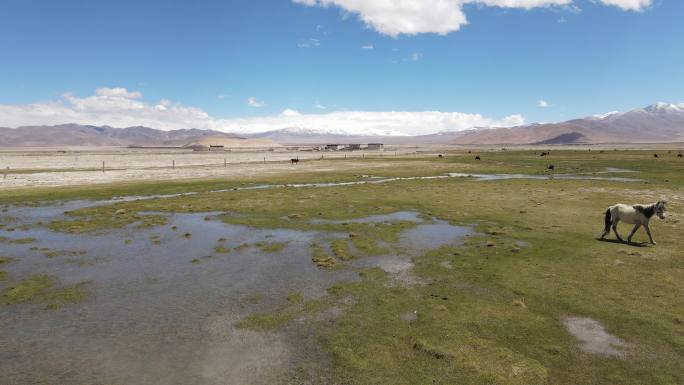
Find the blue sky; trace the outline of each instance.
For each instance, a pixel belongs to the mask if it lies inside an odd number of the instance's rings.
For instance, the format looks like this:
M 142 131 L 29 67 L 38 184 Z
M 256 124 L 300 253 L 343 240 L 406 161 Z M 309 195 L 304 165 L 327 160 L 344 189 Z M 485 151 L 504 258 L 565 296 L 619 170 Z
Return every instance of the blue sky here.
M 504 118 L 521 115 L 525 122 L 557 121 L 615 110 L 626 110 L 660 101 L 684 102 L 684 2 L 673 0 L 508 0 L 509 8 L 497 7 L 505 0 L 397 0 L 398 7 L 414 5 L 410 13 L 381 7 L 376 0 L 138 1 L 0 0 L 0 126 L 73 121 L 80 123 L 145 124 L 168 128 L 185 125 L 232 130 L 247 127 L 269 127 L 292 123 L 342 128 L 366 118 L 359 112 L 382 113 L 436 111 L 463 115 L 425 119 L 424 125 L 431 125 L 436 118 L 440 129 L 466 129 L 471 115 L 480 114 L 482 123 L 473 117 L 474 125 L 518 123 L 522 120 Z M 379 128 L 402 130 L 402 118 L 408 127 L 420 124 L 421 115 L 406 114 Z M 406 128 L 407 133 L 436 131 L 428 127 L 421 129 Z M 439 3 L 449 9 L 436 12 L 433 5 Z M 295 117 L 317 115 L 301 123 Z M 136 116 L 141 107 L 150 111 Z M 357 112 L 351 118 L 344 112 Z

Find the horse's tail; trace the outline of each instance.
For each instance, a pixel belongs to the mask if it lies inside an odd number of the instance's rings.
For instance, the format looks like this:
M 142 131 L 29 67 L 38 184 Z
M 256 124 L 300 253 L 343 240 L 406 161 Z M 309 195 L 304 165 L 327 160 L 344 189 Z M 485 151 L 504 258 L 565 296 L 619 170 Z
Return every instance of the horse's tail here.
M 605 213 L 605 225 L 604 230 L 606 233 L 610 231 L 611 221 L 612 223 L 611 216 L 611 210 L 612 209 L 608 208 Z

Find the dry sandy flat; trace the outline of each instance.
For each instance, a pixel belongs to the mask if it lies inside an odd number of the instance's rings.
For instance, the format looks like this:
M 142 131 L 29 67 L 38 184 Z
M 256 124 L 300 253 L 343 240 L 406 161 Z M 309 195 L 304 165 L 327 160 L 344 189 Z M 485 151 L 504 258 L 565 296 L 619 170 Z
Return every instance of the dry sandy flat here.
M 386 146 L 384 151 L 323 152 L 289 150 L 285 147 L 276 149 L 233 149 L 229 151 L 194 151 L 187 149 L 158 148 L 146 149 L 97 147 L 93 148 L 80 147 L 74 148 L 0 148 L 0 188 L 17 188 L 39 186 L 57 186 L 80 185 L 129 181 L 257 176 L 294 171 L 324 171 L 347 170 L 388 167 L 387 162 L 359 162 L 353 160 L 361 158 L 385 159 L 421 155 L 433 155 L 456 150 L 465 151 L 465 146 L 433 145 L 410 146 L 394 145 Z M 580 145 L 559 147 L 549 146 L 508 146 L 510 150 L 571 149 L 577 150 L 625 148 L 634 149 L 663 149 L 658 145 L 605 145 L 595 146 Z M 501 146 L 470 146 L 466 148 L 481 151 L 502 150 Z M 298 166 L 292 166 L 289 161 L 292 157 L 302 160 Z M 103 161 L 105 168 L 102 172 Z
M 359 162 L 355 160 L 361 158 L 386 159 L 417 154 L 417 148 L 394 148 L 386 151 L 324 152 L 247 150 L 224 152 L 197 152 L 185 150 L 159 149 L 41 149 L 10 149 L 0 150 L 0 188 L 15 188 L 41 186 L 66 186 L 131 181 L 258 176 L 278 173 L 347 170 L 374 167 L 388 167 L 388 162 Z M 291 158 L 298 158 L 302 161 L 296 166 L 290 163 Z M 106 168 L 102 172 L 103 161 Z M 10 173 L 5 173 L 9 166 Z

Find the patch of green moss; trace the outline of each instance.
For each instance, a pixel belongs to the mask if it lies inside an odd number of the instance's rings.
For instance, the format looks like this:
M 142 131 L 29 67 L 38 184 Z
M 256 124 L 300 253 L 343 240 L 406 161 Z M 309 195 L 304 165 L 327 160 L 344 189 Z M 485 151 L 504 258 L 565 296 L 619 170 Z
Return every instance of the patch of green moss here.
M 22 238 L 14 239 L 9 241 L 10 244 L 27 244 L 36 242 L 36 239 L 32 237 L 25 237 L 27 238 Z
M 263 297 L 264 296 L 260 293 L 257 293 L 253 295 L 245 299 L 245 300 L 247 303 L 256 304 L 262 301 Z
M 337 259 L 344 261 L 350 260 L 354 258 L 354 256 L 350 255 L 349 250 L 349 245 L 347 239 L 336 239 L 331 242 L 331 248 L 333 253 Z
M 87 285 L 87 282 L 82 282 L 71 287 L 58 289 L 45 293 L 44 299 L 47 303 L 46 308 L 52 309 L 56 309 L 67 304 L 74 304 L 82 302 L 86 297 L 85 285 Z
M 293 315 L 288 313 L 275 313 L 273 314 L 261 314 L 251 315 L 235 324 L 235 327 L 256 330 L 274 330 L 282 327 L 292 320 Z
M 327 269 L 333 268 L 337 263 L 334 257 L 328 255 L 324 248 L 318 244 L 312 245 L 313 251 L 312 261 L 320 268 Z
M 216 252 L 219 253 L 223 253 L 223 254 L 231 252 L 229 251 L 231 250 L 223 245 L 219 245 L 214 248 L 215 253 Z
M 81 209 L 66 213 L 66 215 L 76 219 L 63 219 L 52 221 L 48 226 L 51 230 L 68 233 L 86 233 L 108 228 L 121 228 L 130 225 L 135 225 L 135 228 L 142 229 L 165 225 L 167 222 L 167 217 L 160 215 L 140 215 L 134 211 L 115 208 L 119 206 L 106 206 L 104 207 L 94 207 Z
M 10 257 L 4 256 L 0 256 L 0 265 L 5 264 L 7 264 L 15 261 L 17 259 Z
M 300 304 L 304 302 L 304 298 L 302 294 L 298 293 L 290 293 L 286 298 L 289 303 L 296 304 Z
M 12 304 L 31 301 L 36 297 L 42 294 L 49 289 L 53 287 L 56 281 L 54 277 L 46 275 L 36 275 L 28 278 L 7 289 L 3 292 L 2 296 L 6 303 Z
M 263 252 L 268 253 L 277 252 L 281 251 L 286 247 L 287 243 L 288 242 L 259 242 L 254 245 L 258 248 Z
M 42 303 L 49 309 L 55 309 L 67 304 L 79 303 L 85 298 L 86 294 L 84 288 L 86 282 L 80 283 L 70 287 L 62 288 L 56 288 L 57 280 L 55 277 L 47 275 L 34 275 L 11 285 L 5 288 L 0 297 L 0 304 L 38 303 Z
M 53 258 L 57 257 L 61 255 L 61 252 L 53 250 L 49 250 L 51 251 L 46 251 L 42 253 L 48 258 Z

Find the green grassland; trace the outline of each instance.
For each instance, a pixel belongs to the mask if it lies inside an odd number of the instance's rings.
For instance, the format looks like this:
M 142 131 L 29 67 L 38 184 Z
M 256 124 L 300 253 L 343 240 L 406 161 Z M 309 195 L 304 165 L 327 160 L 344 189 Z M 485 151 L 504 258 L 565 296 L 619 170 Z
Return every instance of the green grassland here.
M 464 245 L 443 247 L 413 258 L 415 275 L 428 284 L 390 285 L 388 275 L 377 268 L 362 269 L 359 282 L 339 283 L 328 289 L 328 295 L 320 299 L 289 301 L 274 312 L 252 315 L 237 326 L 261 331 L 306 326 L 329 354 L 324 374 L 298 370 L 284 382 L 299 383 L 324 375 L 330 383 L 381 384 L 684 384 L 684 233 L 681 213 L 684 208 L 684 162 L 674 151 L 660 150 L 656 159 L 651 151 L 552 151 L 548 157 L 539 157 L 539 151 L 453 152 L 443 158 L 431 157 L 356 160 L 369 163 L 368 174 L 387 176 L 427 176 L 451 172 L 548 174 L 547 165 L 554 164 L 556 173 L 565 173 L 640 178 L 639 182 L 568 180 L 508 180 L 481 182 L 468 178 L 417 180 L 327 188 L 289 188 L 213 193 L 207 191 L 259 183 L 285 183 L 356 180 L 360 171 L 298 173 L 245 180 L 178 181 L 62 189 L 0 192 L 0 202 L 18 204 L 58 199 L 99 199 L 119 195 L 135 195 L 198 191 L 198 195 L 120 203 L 72 211 L 68 219 L 48 224 L 55 231 L 86 232 L 131 225 L 164 226 L 163 217 L 152 216 L 148 221 L 140 212 L 224 212 L 223 221 L 263 228 L 310 229 L 350 233 L 348 241 L 333 241 L 329 250 L 314 244 L 311 251 L 322 269 L 338 268 L 350 259 L 393 252 L 399 233 L 415 224 L 402 222 L 379 226 L 360 223 L 312 223 L 310 218 L 345 219 L 412 210 L 457 224 L 474 226 L 478 234 L 468 238 Z M 605 208 L 615 203 L 645 203 L 666 198 L 671 214 L 666 221 L 656 220 L 652 227 L 658 246 L 632 245 L 596 240 L 601 233 Z M 561 321 L 567 316 L 591 317 L 601 322 L 608 332 L 628 342 L 624 357 L 606 357 L 583 352 L 578 341 L 567 332 Z M 343 300 L 351 304 L 332 321 L 313 316 L 336 306 Z M 40 293 L 50 282 L 42 279 L 30 284 Z M 602 173 L 609 167 L 633 170 L 637 173 Z M 648 239 L 642 229 L 633 239 L 639 243 Z M 305 326 L 293 324 L 293 319 L 309 319 Z M 405 320 L 405 313 L 416 314 L 415 319 Z M 22 292 L 5 298 L 25 298 Z M 624 235 L 630 229 L 625 224 L 620 229 Z

